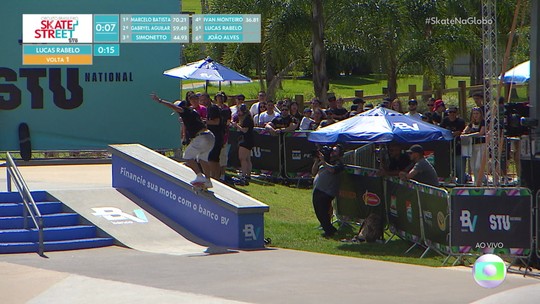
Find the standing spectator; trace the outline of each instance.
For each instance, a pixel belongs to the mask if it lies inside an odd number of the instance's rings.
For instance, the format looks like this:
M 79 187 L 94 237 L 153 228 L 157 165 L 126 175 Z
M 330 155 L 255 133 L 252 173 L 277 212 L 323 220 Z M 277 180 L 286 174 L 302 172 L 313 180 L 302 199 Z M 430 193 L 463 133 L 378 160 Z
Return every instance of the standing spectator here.
M 391 109 L 399 113 L 404 113 L 403 108 L 401 102 L 398 98 L 397 98 L 393 100 L 390 107 Z
M 481 109 L 483 116 L 485 113 L 484 94 L 480 92 L 476 92 L 472 94 L 472 97 L 476 105 L 476 107 L 480 108 L 480 111 Z
M 313 191 L 312 200 L 315 213 L 318 220 L 324 231 L 323 237 L 332 237 L 338 230 L 332 225 L 331 220 L 332 201 L 337 196 L 339 189 L 339 185 L 340 179 L 338 174 L 342 172 L 344 167 L 343 163 L 341 159 L 343 155 L 343 149 L 341 145 L 337 145 L 325 156 L 320 150 L 318 153 L 318 157 L 314 162 L 312 169 L 312 173 L 315 177 L 313 183 Z
M 303 116 L 299 111 L 299 106 L 297 102 L 295 101 L 293 101 L 289 103 L 290 115 L 297 119 L 298 123 L 299 122 L 302 120 Z
M 312 117 L 312 118 L 314 122 L 313 127 L 314 129 L 318 128 L 321 122 L 323 121 L 324 117 L 324 113 L 322 109 L 315 109 L 317 110 L 313 110 Z
M 313 130 L 315 129 L 314 124 L 315 126 L 315 122 L 312 118 L 311 120 L 312 110 L 309 108 L 305 108 L 303 112 L 305 114 L 304 115 L 301 121 L 299 129 L 302 130 Z
M 254 116 L 261 113 L 258 113 L 259 105 L 259 103 L 263 103 L 267 101 L 267 96 L 265 92 L 266 91 L 260 91 L 258 94 L 258 101 L 253 104 L 250 109 L 250 111 L 252 118 L 256 117 Z
M 417 110 L 418 104 L 417 100 L 413 99 L 412 99 L 408 101 L 408 107 L 409 111 L 403 115 L 405 115 L 418 120 L 422 120 L 422 114 L 418 113 Z
M 211 131 L 208 130 L 198 113 L 190 107 L 189 102 L 183 101 L 177 101 L 174 104 L 162 99 L 157 95 L 153 93 L 150 97 L 155 101 L 164 105 L 178 113 L 182 119 L 187 138 L 190 141 L 184 152 L 183 157 L 186 161 L 187 166 L 191 168 L 197 176 L 191 183 L 204 183 L 206 188 L 211 188 L 212 184 L 210 180 L 209 172 L 208 157 L 211 150 L 214 144 L 215 138 Z M 201 167 L 198 166 L 200 162 Z
M 465 128 L 463 132 L 462 139 L 464 145 L 471 141 L 472 147 L 472 152 L 470 162 L 472 171 L 475 178 L 475 182 L 479 180 L 478 175 L 480 171 L 482 163 L 482 156 L 485 150 L 485 122 L 482 111 L 480 107 L 474 107 L 471 111 L 471 117 L 470 122 Z M 484 176 L 482 179 L 486 178 Z
M 212 105 L 212 101 L 208 93 L 205 92 L 200 94 L 199 99 L 200 104 L 207 108 L 207 109 Z
M 344 101 L 343 98 L 338 98 L 336 102 L 336 108 L 332 110 L 332 115 L 333 119 L 338 121 L 341 120 L 348 118 L 348 116 L 349 112 L 343 106 Z
M 328 115 L 328 111 L 331 110 L 333 111 L 334 110 L 337 108 L 337 100 L 335 96 L 333 95 L 332 95 L 328 97 L 328 106 L 326 110 L 327 113 L 324 114 Z
M 220 180 L 225 181 L 225 172 L 228 161 L 228 154 L 231 146 L 228 142 L 229 134 L 229 129 L 231 122 L 232 118 L 232 114 L 230 108 L 226 105 L 227 98 L 225 92 L 218 92 L 214 98 L 216 104 L 220 109 L 220 113 L 223 132 L 223 144 L 221 149 L 219 158 L 220 172 Z
M 238 113 L 238 117 L 239 121 L 232 123 L 235 128 L 242 133 L 241 134 L 238 143 L 239 147 L 238 154 L 241 166 L 240 185 L 248 185 L 251 177 L 252 164 L 251 159 L 251 151 L 254 145 L 254 125 L 253 120 L 247 107 L 245 104 L 240 106 Z
M 269 100 L 266 103 L 267 110 L 257 116 L 259 117 L 254 119 L 259 122 L 258 123 L 257 127 L 265 127 L 265 125 L 269 122 L 270 122 L 275 118 L 279 116 L 279 115 L 275 110 L 275 109 L 273 101 Z
M 368 103 L 364 105 L 363 111 L 368 111 L 373 109 L 374 107 L 372 103 Z
M 209 176 L 215 179 L 219 179 L 221 174 L 220 165 L 220 156 L 222 147 L 223 147 L 225 131 L 224 124 L 221 113 L 221 108 L 216 104 L 210 104 L 207 110 L 208 115 L 206 121 L 206 125 L 209 130 L 213 133 L 215 138 L 214 145 L 208 156 L 209 170 Z
M 439 99 L 435 101 L 433 108 L 434 112 L 432 114 L 432 119 L 434 124 L 439 125 L 444 117 L 446 108 L 444 103 L 443 100 Z
M 359 113 L 358 110 L 358 104 L 352 104 L 349 112 L 348 117 L 351 117 L 357 115 Z
M 191 105 L 191 106 L 200 116 L 203 120 L 204 121 L 206 120 L 207 116 L 207 108 L 204 106 L 200 104 L 200 99 L 199 101 L 200 93 L 195 93 L 190 95 L 188 100 Z
M 253 117 L 255 125 L 255 126 L 259 126 L 260 124 L 259 120 L 260 114 L 265 112 L 267 109 L 267 102 L 260 102 L 258 108 L 258 113 L 257 115 Z
M 315 112 L 316 109 L 322 109 L 320 101 L 318 98 L 313 98 L 310 103 L 310 106 L 313 112 Z
M 434 107 L 436 99 L 432 97 L 430 97 L 427 102 L 426 107 L 427 105 L 427 111 L 431 113 L 433 113 L 434 109 Z
M 355 98 L 352 103 L 354 104 L 352 105 L 357 105 L 357 109 L 359 109 L 356 111 L 363 111 L 364 105 L 365 105 L 365 101 L 361 98 Z
M 440 127 L 444 128 L 451 131 L 454 138 L 454 151 L 455 168 L 454 168 L 458 183 L 462 184 L 466 182 L 465 177 L 465 159 L 461 155 L 461 135 L 465 127 L 465 121 L 457 115 L 458 108 L 454 106 L 450 106 L 447 112 L 448 116 L 443 118 Z
M 245 99 L 245 96 L 242 94 L 238 94 L 235 99 L 235 105 L 231 106 L 230 108 L 232 117 L 236 117 L 235 116 L 237 113 L 239 106 L 244 103 Z M 225 100 L 224 102 L 226 102 L 226 97 Z
M 437 174 L 434 168 L 424 157 L 424 150 L 422 146 L 417 144 L 410 147 L 408 151 L 411 161 L 415 163 L 413 168 L 409 172 L 401 171 L 398 176 L 403 180 L 407 180 L 411 179 L 421 183 L 433 186 L 439 186 L 438 178 Z
M 330 109 L 326 111 L 328 112 L 326 119 L 322 120 L 319 124 L 317 129 L 325 127 L 335 123 L 337 121 L 334 119 L 333 110 Z

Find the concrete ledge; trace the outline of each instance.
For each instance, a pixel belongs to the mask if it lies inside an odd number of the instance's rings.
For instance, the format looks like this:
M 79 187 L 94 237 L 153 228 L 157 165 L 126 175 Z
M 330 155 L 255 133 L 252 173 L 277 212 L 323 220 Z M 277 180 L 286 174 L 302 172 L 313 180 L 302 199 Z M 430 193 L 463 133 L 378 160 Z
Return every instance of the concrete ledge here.
M 268 206 L 240 192 L 213 179 L 213 187 L 210 192 L 195 193 L 189 182 L 195 178 L 195 174 L 189 168 L 143 146 L 136 144 L 125 145 L 112 145 L 109 149 L 112 154 L 112 179 L 113 187 L 127 190 L 198 237 L 215 245 L 235 249 L 251 249 L 264 247 L 264 212 L 270 210 Z

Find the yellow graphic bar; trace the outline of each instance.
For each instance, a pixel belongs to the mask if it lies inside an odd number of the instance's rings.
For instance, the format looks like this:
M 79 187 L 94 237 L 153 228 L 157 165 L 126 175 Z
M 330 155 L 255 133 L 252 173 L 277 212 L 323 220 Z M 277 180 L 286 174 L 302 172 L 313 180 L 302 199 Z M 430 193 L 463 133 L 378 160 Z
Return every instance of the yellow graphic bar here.
M 59 54 L 61 55 L 23 55 L 23 65 L 92 65 L 93 61 L 93 57 L 91 54 L 79 55 L 65 55 Z

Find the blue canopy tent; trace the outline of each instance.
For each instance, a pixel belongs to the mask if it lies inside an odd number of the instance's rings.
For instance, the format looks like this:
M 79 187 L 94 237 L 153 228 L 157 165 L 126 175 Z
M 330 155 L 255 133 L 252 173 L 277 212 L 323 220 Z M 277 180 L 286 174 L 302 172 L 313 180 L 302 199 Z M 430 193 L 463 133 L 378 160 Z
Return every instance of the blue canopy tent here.
M 430 142 L 440 140 L 452 140 L 453 137 L 450 131 L 429 123 L 418 120 L 386 108 L 378 107 L 320 129 L 311 133 L 308 138 L 309 141 L 321 144 L 344 143 L 356 144 L 369 143 L 384 143 L 389 142 L 412 143 Z
M 530 79 L 530 61 L 526 61 L 522 63 L 521 63 L 509 70 L 504 73 L 504 77 L 503 79 L 504 83 L 508 83 L 519 84 L 528 83 Z M 500 78 L 499 79 L 503 76 L 502 75 L 498 77 Z

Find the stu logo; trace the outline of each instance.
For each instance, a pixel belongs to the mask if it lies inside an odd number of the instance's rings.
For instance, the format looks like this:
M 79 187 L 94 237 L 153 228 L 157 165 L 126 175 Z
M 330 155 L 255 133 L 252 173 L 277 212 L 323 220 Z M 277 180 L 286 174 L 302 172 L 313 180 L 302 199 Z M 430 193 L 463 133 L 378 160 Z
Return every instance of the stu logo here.
M 463 210 L 461 211 L 461 215 L 459 218 L 461 222 L 462 232 L 474 232 L 475 230 L 476 225 L 478 216 L 477 215 L 473 216 L 471 221 L 471 214 L 469 210 Z
M 21 78 L 26 78 L 26 86 L 23 87 L 30 93 L 31 109 L 44 109 L 44 87 L 49 89 L 52 93 L 52 99 L 55 105 L 59 108 L 69 110 L 81 106 L 83 99 L 83 89 L 79 83 L 79 68 L 66 68 L 64 81 L 62 78 L 62 69 L 58 68 L 20 68 L 18 72 L 8 68 L 0 67 L 0 110 L 13 110 L 20 106 L 22 101 L 22 88 L 18 87 L 16 83 Z M 48 79 L 48 84 L 41 78 Z M 66 88 L 61 84 L 66 82 Z

